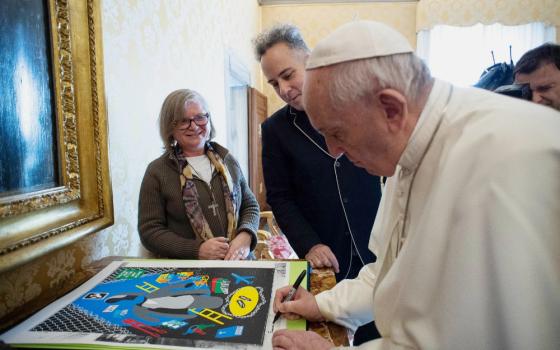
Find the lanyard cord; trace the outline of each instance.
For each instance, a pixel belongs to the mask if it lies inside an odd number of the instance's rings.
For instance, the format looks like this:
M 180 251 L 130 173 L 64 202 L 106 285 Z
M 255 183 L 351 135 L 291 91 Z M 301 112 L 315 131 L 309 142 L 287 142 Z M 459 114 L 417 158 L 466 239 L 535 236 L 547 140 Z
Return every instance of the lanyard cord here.
M 341 156 L 337 157 L 334 157 L 324 149 L 317 143 L 302 129 L 296 124 L 297 114 L 293 112 L 290 106 L 288 106 L 290 115 L 294 118 L 292 122 L 295 127 L 306 137 L 318 148 L 325 154 L 330 158 L 337 160 Z
M 351 237 L 351 241 L 357 253 L 362 265 L 365 265 L 364 259 L 362 258 L 354 238 L 350 223 L 347 214 L 342 197 L 338 176 L 336 169 L 337 164 L 339 164 L 339 159 L 342 155 L 334 157 L 324 149 L 309 136 L 302 128 L 298 126 L 296 122 L 297 114 L 292 111 L 291 106 L 288 106 L 290 115 L 294 117 L 292 122 L 295 127 L 307 138 L 318 148 L 329 157 L 335 160 L 333 164 L 333 169 L 335 176 L 336 185 L 340 203 L 342 207 L 345 220 L 348 229 Z M 348 269 L 344 278 L 346 279 L 350 271 L 352 263 L 352 245 L 350 248 L 350 260 L 349 264 Z

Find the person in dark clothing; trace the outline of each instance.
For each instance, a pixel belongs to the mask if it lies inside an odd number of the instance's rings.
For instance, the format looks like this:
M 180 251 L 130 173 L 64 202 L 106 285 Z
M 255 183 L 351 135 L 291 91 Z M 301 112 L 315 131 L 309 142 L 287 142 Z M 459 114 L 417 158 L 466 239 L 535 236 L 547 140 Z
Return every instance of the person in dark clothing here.
M 267 81 L 287 105 L 276 112 L 262 124 L 262 162 L 268 202 L 280 227 L 299 256 L 305 258 L 313 268 L 332 267 L 336 273 L 336 281 L 356 277 L 362 266 L 375 261 L 375 257 L 368 249 L 368 242 L 381 195 L 381 178 L 369 174 L 363 169 L 353 165 L 345 155 L 330 156 L 324 138 L 313 128 L 303 108 L 302 93 L 304 69 L 309 50 L 296 26 L 283 24 L 262 33 L 253 41 L 257 57 Z M 373 323 L 358 329 L 354 339 L 355 345 L 379 336 Z

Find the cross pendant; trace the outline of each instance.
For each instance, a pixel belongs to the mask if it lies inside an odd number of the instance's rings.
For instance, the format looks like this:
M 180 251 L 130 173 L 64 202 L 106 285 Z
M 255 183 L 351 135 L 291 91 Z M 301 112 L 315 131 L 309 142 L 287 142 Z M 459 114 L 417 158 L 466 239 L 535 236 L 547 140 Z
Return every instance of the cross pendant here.
M 218 206 L 215 202 L 207 207 L 210 209 L 212 209 L 214 217 L 215 216 L 217 216 L 217 210 Z

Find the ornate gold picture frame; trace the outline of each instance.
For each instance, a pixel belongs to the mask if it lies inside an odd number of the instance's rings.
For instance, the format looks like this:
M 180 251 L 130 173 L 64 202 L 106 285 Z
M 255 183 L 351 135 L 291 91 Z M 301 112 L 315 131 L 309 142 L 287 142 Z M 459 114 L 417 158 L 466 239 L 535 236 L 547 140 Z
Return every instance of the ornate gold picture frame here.
M 58 152 L 59 186 L 38 191 L 0 198 L 0 272 L 8 270 L 75 241 L 88 234 L 113 224 L 112 194 L 109 175 L 107 122 L 104 91 L 101 36 L 100 0 L 48 0 L 48 17 L 50 33 L 53 90 L 56 131 L 56 148 Z

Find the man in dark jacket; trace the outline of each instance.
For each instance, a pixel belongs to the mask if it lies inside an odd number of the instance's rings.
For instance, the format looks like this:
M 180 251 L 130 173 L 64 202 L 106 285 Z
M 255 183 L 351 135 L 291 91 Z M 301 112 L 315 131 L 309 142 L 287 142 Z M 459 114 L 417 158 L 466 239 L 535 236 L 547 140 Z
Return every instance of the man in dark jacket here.
M 268 202 L 280 227 L 298 255 L 308 260 L 313 268 L 332 267 L 335 271 L 337 280 L 356 277 L 362 266 L 375 261 L 375 257 L 368 249 L 368 242 L 381 195 L 381 178 L 368 174 L 365 170 L 354 165 L 343 154 L 336 157 L 329 155 L 324 138 L 312 127 L 303 108 L 302 92 L 305 63 L 309 50 L 296 27 L 289 25 L 278 25 L 259 35 L 254 41 L 255 51 L 266 79 L 286 105 L 275 113 L 262 124 L 262 162 Z M 366 333 L 358 329 L 355 338 L 355 345 L 376 337 L 376 330 L 369 329 Z

